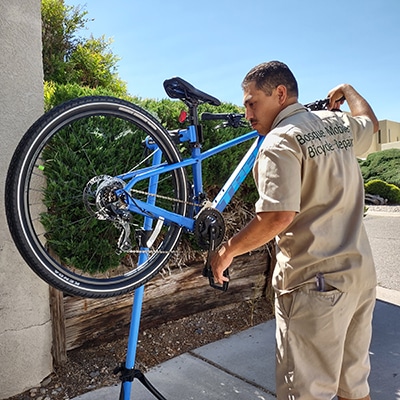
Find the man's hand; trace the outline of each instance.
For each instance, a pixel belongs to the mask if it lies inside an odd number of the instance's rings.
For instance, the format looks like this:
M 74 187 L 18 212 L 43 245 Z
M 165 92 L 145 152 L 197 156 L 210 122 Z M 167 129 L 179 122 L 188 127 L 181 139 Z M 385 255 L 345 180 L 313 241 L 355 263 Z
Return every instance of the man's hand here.
M 215 253 L 211 259 L 211 266 L 215 283 L 220 284 L 229 280 L 227 277 L 223 276 L 223 272 L 229 267 L 232 262 L 234 257 L 256 249 L 267 243 L 289 226 L 293 220 L 296 213 L 292 211 L 280 211 L 278 212 L 262 212 L 257 214 L 249 224 L 227 242 Z
M 328 109 L 332 109 L 336 108 L 337 103 L 341 105 L 345 102 L 344 101 L 345 96 L 343 90 L 344 84 L 341 84 L 332 89 L 328 94 L 328 97 L 330 101 L 329 104 Z
M 211 261 L 211 265 L 215 283 L 219 284 L 223 284 L 224 281 L 229 281 L 229 279 L 223 275 L 223 272 L 229 267 L 233 260 L 233 257 L 229 256 L 224 244 L 212 257 Z

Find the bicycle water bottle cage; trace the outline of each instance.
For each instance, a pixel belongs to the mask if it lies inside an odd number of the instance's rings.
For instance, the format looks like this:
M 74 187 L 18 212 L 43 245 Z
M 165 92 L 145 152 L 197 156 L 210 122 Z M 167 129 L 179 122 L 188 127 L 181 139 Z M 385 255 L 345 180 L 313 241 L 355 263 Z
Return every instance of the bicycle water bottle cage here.
M 173 78 L 165 80 L 163 84 L 165 90 L 167 94 L 170 98 L 176 98 L 181 100 L 189 105 L 197 105 L 203 103 L 208 103 L 215 106 L 219 106 L 221 103 L 218 99 L 208 94 L 197 89 L 192 85 L 183 79 L 179 77 L 173 77 Z

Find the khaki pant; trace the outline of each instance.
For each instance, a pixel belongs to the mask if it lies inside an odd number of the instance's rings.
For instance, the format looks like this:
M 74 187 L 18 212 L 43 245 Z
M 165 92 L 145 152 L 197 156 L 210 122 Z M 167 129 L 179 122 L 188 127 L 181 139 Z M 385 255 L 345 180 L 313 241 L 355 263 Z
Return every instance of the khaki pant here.
M 367 381 L 370 372 L 369 349 L 372 332 L 372 318 L 376 293 L 375 288 L 358 293 L 344 293 L 328 286 L 324 292 L 317 291 L 315 285 L 307 285 L 291 293 L 278 296 L 275 303 L 277 328 L 276 333 L 277 346 L 276 357 L 276 386 L 278 400 L 331 400 L 337 395 L 348 398 L 363 398 L 369 394 L 369 387 Z

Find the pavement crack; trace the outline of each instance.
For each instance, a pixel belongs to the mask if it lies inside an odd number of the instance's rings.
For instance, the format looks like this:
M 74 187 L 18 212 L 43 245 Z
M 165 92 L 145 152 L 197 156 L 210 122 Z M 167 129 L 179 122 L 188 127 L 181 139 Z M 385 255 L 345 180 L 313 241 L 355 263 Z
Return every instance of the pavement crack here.
M 277 397 L 275 393 L 268 389 L 258 384 L 253 381 L 251 381 L 244 377 L 231 371 L 216 363 L 190 350 L 188 353 L 189 354 L 194 357 L 224 372 L 229 375 L 246 383 L 260 390 L 261 390 L 267 394 L 272 396 Z

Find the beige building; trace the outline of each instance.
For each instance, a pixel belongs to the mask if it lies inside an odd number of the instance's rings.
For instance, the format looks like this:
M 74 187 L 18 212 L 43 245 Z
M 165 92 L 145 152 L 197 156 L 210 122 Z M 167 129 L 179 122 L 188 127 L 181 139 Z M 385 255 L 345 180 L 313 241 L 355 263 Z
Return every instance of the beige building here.
M 379 130 L 375 136 L 373 142 L 368 150 L 362 157 L 363 158 L 372 153 L 384 150 L 395 148 L 400 149 L 400 123 L 388 120 L 380 120 L 379 123 Z

